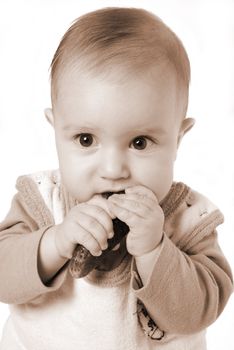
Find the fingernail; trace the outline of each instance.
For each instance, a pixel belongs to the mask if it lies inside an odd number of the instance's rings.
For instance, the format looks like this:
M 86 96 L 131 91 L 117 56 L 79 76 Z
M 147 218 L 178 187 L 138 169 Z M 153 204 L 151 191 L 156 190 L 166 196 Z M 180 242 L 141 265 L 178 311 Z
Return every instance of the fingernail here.
M 108 233 L 108 239 L 109 239 L 113 238 L 114 234 L 114 232 L 112 231 Z
M 95 252 L 95 256 L 100 256 L 102 254 L 102 250 L 101 250 L 97 252 Z
M 108 242 L 104 243 L 106 244 L 103 244 L 102 250 L 106 250 L 108 247 Z

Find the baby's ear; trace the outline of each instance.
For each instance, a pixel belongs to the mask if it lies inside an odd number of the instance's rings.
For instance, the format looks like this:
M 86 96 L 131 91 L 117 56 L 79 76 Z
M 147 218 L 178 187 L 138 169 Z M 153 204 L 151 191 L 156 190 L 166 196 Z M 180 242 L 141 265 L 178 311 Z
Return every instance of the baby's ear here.
M 184 135 L 193 127 L 195 123 L 195 119 L 191 118 L 185 118 L 182 122 L 180 128 L 178 136 L 177 147 L 179 147 L 181 141 Z
M 54 126 L 54 117 L 53 112 L 51 108 L 46 108 L 44 111 L 45 116 L 48 122 L 53 126 Z

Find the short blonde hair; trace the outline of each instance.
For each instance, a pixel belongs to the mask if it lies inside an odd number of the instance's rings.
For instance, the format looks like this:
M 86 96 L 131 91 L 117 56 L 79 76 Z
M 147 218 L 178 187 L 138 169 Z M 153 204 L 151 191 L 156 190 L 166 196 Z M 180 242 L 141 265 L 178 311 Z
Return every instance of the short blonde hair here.
M 76 19 L 64 35 L 54 55 L 51 65 L 51 84 L 52 96 L 56 96 L 56 87 L 59 77 L 65 69 L 74 66 L 78 66 L 89 71 L 100 72 L 115 65 L 126 68 L 130 72 L 136 72 L 145 71 L 151 67 L 163 62 L 172 66 L 176 73 L 178 80 L 182 85 L 188 97 L 188 93 L 190 78 L 190 63 L 186 52 L 181 41 L 169 27 L 164 24 L 160 18 L 145 10 L 137 8 L 131 8 L 111 7 L 97 10 L 86 14 Z

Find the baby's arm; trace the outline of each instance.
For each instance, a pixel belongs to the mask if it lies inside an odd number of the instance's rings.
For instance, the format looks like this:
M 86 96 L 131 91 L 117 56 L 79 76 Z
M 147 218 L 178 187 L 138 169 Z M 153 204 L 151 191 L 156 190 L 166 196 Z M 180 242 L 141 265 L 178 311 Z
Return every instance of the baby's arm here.
M 155 195 L 148 189 L 142 186 L 137 186 L 126 189 L 125 194 L 119 195 L 114 195 L 109 198 L 108 201 L 111 211 L 121 220 L 125 222 L 129 226 L 130 230 L 128 234 L 126 243 L 128 252 L 135 257 L 137 269 L 140 275 L 143 284 L 146 284 L 149 276 L 150 276 L 152 269 L 160 253 L 161 243 L 163 236 L 164 214 Z
M 41 238 L 45 231 L 54 223 L 49 221 L 43 228 L 39 228 L 37 222 L 29 214 L 26 207 L 19 194 L 16 194 L 13 199 L 11 208 L 5 220 L 0 225 L 0 301 L 10 304 L 19 304 L 31 300 L 41 294 L 58 289 L 64 281 L 65 273 L 60 273 L 57 277 L 53 279 L 53 283 L 48 287 L 43 284 L 38 273 L 38 249 Z
M 163 240 L 160 255 L 156 263 L 153 267 L 151 275 L 147 284 L 143 286 L 139 286 L 135 285 L 135 293 L 145 306 L 149 314 L 161 330 L 171 333 L 178 334 L 185 334 L 194 333 L 206 328 L 215 321 L 222 311 L 228 300 L 233 290 L 231 270 L 217 242 L 217 233 L 214 231 L 202 239 L 188 251 L 181 251 L 165 234 Z
M 69 215 L 61 225 L 55 226 L 52 218 L 46 220 L 48 224 L 40 229 L 36 220 L 28 212 L 28 208 L 18 193 L 13 199 L 11 209 L 5 220 L 0 225 L 0 281 L 0 301 L 10 304 L 19 304 L 27 302 L 42 294 L 50 292 L 59 288 L 64 281 L 66 270 L 66 262 L 72 254 L 73 248 L 78 243 L 82 244 L 92 251 L 94 255 L 102 249 L 106 247 L 107 236 L 112 237 L 112 219 L 106 214 L 102 208 L 98 208 L 94 209 L 94 203 L 84 210 L 86 212 L 96 210 L 103 221 L 103 225 L 109 224 L 110 232 L 107 234 L 104 228 L 94 230 L 97 237 L 97 241 L 88 234 L 82 236 L 79 231 L 75 233 L 78 224 L 76 222 L 77 218 L 74 218 L 74 224 L 71 217 L 76 216 L 77 212 L 77 208 L 70 212 L 71 218 Z M 67 240 L 67 231 L 62 229 L 66 226 L 69 231 Z M 105 237 L 101 244 L 98 240 L 103 236 Z M 90 225 L 93 219 L 89 217 L 88 221 Z M 74 234 L 80 235 L 80 238 L 74 238 Z M 84 219 L 84 225 L 88 222 Z M 55 232 L 57 235 L 55 240 Z
M 225 306 L 229 297 L 233 290 L 231 270 L 217 242 L 217 233 L 213 230 L 200 237 L 190 249 L 181 250 L 163 233 L 162 224 L 162 218 L 156 202 L 150 206 L 146 205 L 147 209 L 145 224 L 148 230 L 144 230 L 144 222 L 142 212 L 144 205 L 140 203 L 144 197 L 138 196 L 138 201 L 136 193 L 134 203 L 130 203 L 130 198 L 121 197 L 116 197 L 115 204 L 111 206 L 112 212 L 129 225 L 130 231 L 127 241 L 132 242 L 127 247 L 135 258 L 133 286 L 136 296 L 145 306 L 150 316 L 161 330 L 176 334 L 187 334 L 197 332 L 205 328 L 215 321 Z M 153 219 L 149 218 L 152 212 L 158 217 L 153 226 Z M 108 200 L 113 203 L 114 196 Z

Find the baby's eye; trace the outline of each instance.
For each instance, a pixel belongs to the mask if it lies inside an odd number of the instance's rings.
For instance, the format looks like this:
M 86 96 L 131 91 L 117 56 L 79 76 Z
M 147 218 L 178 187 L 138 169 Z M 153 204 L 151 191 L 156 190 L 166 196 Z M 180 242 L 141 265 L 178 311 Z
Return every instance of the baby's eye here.
M 152 139 L 151 141 L 148 137 L 144 136 L 139 136 L 135 138 L 134 138 L 131 144 L 132 147 L 138 150 L 143 150 L 148 146 L 151 144 L 152 144 Z
M 79 142 L 81 146 L 85 147 L 89 147 L 93 144 L 94 140 L 93 136 L 91 134 L 85 133 L 81 133 L 83 134 L 76 135 L 74 138 L 74 139 L 77 143 Z

